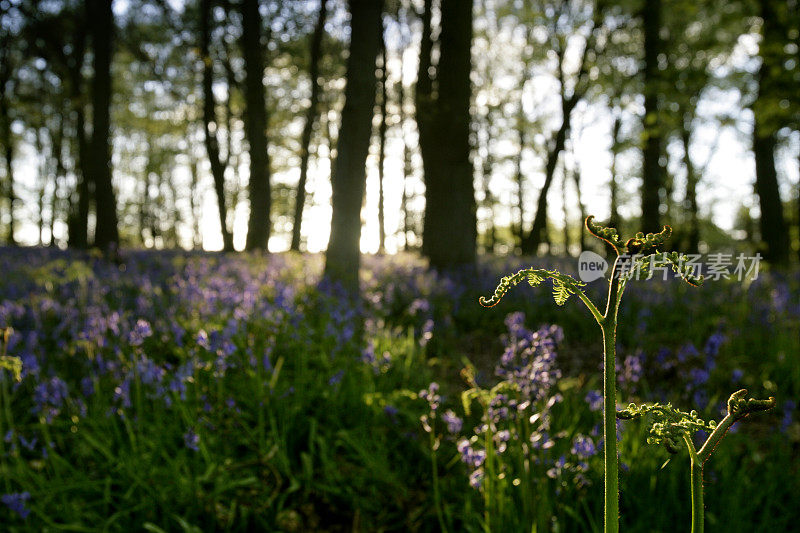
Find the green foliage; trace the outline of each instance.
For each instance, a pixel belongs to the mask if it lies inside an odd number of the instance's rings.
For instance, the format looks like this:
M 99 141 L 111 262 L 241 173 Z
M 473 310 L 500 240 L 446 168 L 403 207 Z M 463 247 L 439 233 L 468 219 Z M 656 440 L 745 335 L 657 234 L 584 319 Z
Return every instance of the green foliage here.
M 8 370 L 16 381 L 21 381 L 22 363 L 18 357 L 11 357 L 7 356 L 7 345 L 12 329 L 7 327 L 0 330 L 0 370 Z
M 626 408 L 617 412 L 617 418 L 625 420 L 633 419 L 645 416 L 649 419 L 649 436 L 647 440 L 648 444 L 663 444 L 670 453 L 677 453 L 682 439 L 684 435 L 692 435 L 698 431 L 713 431 L 718 424 L 714 421 L 706 422 L 699 418 L 697 411 L 685 412 L 673 407 L 670 403 L 664 404 L 655 403 L 638 406 L 632 403 Z
M 581 287 L 585 286 L 585 283 L 575 279 L 569 275 L 563 274 L 555 270 L 539 269 L 530 268 L 520 270 L 512 276 L 502 278 L 493 295 L 489 298 L 480 297 L 479 302 L 483 307 L 492 307 L 498 304 L 505 294 L 513 287 L 525 280 L 533 287 L 540 285 L 545 279 L 551 279 L 553 284 L 553 296 L 557 305 L 562 306 L 572 294 L 582 293 Z

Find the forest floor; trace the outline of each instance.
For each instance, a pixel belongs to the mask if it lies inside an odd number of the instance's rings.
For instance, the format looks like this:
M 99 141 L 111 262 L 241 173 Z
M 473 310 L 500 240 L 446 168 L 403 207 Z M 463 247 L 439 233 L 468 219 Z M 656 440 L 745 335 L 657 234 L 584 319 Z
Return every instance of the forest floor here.
M 602 526 L 603 473 L 598 395 L 602 385 L 602 345 L 597 325 L 578 301 L 556 307 L 547 287 L 517 286 L 492 310 L 477 305 L 478 296 L 491 294 L 500 278 L 524 266 L 520 259 L 483 258 L 475 269 L 437 276 L 412 256 L 363 258 L 361 297 L 357 302 L 321 279 L 320 256 L 123 251 L 121 262 L 109 262 L 96 255 L 57 250 L 0 248 L 0 327 L 12 327 L 6 354 L 22 359 L 22 381 L 0 370 L 0 520 L 7 531 L 69 530 L 74 531 L 531 531 L 593 531 Z M 697 289 L 673 279 L 632 282 L 621 308 L 618 342 L 619 402 L 667 401 L 706 420 L 720 420 L 728 395 L 745 387 L 756 397 L 776 396 L 778 408 L 737 425 L 705 468 L 706 516 L 708 531 L 790 531 L 800 520 L 795 496 L 800 492 L 800 426 L 796 401 L 800 398 L 800 270 L 761 273 L 754 282 L 712 281 Z M 622 530 L 649 532 L 689 529 L 689 461 L 685 453 L 672 459 L 664 448 L 646 444 L 647 432 L 641 421 L 619 424 Z M 542 258 L 535 264 L 575 272 L 576 258 Z M 606 286 L 600 280 L 588 285 L 587 294 L 599 303 Z

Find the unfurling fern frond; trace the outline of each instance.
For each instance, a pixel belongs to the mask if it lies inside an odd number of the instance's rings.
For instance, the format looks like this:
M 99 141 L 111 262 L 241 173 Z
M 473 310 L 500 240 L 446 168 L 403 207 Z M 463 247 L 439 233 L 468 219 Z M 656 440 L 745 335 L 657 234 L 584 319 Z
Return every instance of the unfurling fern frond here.
M 635 256 L 634 264 L 629 273 L 629 278 L 635 273 L 642 275 L 647 279 L 655 268 L 660 268 L 668 266 L 683 280 L 687 283 L 695 287 L 701 286 L 704 280 L 703 275 L 695 275 L 695 270 L 688 258 L 683 254 L 679 254 L 673 251 L 643 256 Z
M 568 275 L 559 272 L 555 270 L 539 269 L 530 268 L 521 270 L 514 275 L 502 278 L 493 295 L 489 299 L 482 297 L 478 300 L 483 307 L 492 307 L 496 305 L 508 291 L 512 287 L 525 280 L 533 287 L 540 285 L 546 278 L 550 278 L 553 282 L 553 295 L 557 305 L 562 305 L 566 302 L 570 295 L 580 292 L 585 283 L 579 281 Z

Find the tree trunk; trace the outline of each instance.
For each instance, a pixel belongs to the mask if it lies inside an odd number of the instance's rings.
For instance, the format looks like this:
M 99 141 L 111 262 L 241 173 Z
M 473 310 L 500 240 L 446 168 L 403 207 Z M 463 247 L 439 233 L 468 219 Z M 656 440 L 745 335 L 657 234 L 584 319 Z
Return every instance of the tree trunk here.
M 753 141 L 756 175 L 755 189 L 758 196 L 761 214 L 760 219 L 761 240 L 766 244 L 765 258 L 773 263 L 782 264 L 788 263 L 790 247 L 788 226 L 784 215 L 775 162 L 776 133 L 780 125 L 774 112 L 777 107 L 775 71 L 781 68 L 781 50 L 782 35 L 779 21 L 770 1 L 764 1 L 760 3 L 762 23 L 762 40 L 760 44 L 760 52 L 762 63 L 758 73 L 759 88 L 757 98 L 753 105 L 754 120 Z
M 219 145 L 216 134 L 217 128 L 217 122 L 213 89 L 213 61 L 210 55 L 211 26 L 212 22 L 211 11 L 211 0 L 200 0 L 200 52 L 203 63 L 203 77 L 202 81 L 203 101 L 203 121 L 206 147 L 214 183 L 214 187 L 218 202 L 218 211 L 224 251 L 233 251 L 233 237 L 227 226 L 227 210 L 225 192 L 225 169 L 220 157 Z
M 756 170 L 756 178 L 755 189 L 759 198 L 760 212 L 760 227 L 761 239 L 766 245 L 765 259 L 774 263 L 783 264 L 788 261 L 789 251 L 789 244 L 788 231 L 783 212 L 783 206 L 780 195 L 774 156 L 776 145 L 775 131 L 763 133 L 758 114 L 756 112 L 753 135 L 753 148 Z
M 523 156 L 526 143 L 524 117 L 522 111 L 520 101 L 520 110 L 517 125 L 517 129 L 519 148 L 516 158 L 516 170 L 515 179 L 517 190 L 517 200 L 518 222 L 514 232 L 514 237 L 521 247 L 524 234 L 524 177 L 522 169 Z
M 436 134 L 434 130 L 434 115 L 436 108 L 433 95 L 432 54 L 433 43 L 432 38 L 432 0 L 424 0 L 423 9 L 420 17 L 422 25 L 417 77 L 414 96 L 415 106 L 415 117 L 417 125 L 419 149 L 422 157 L 422 163 L 426 190 L 425 194 L 426 206 L 423 218 L 423 232 L 422 253 L 427 256 L 429 248 L 430 241 L 425 238 L 426 229 L 429 225 L 428 194 L 428 183 L 429 177 L 435 174 L 434 163 L 436 156 Z
M 537 253 L 540 244 L 546 241 L 547 209 L 547 195 L 552 184 L 560 154 L 564 149 L 566 139 L 570 129 L 571 119 L 571 112 L 577 102 L 575 97 L 562 101 L 562 113 L 563 117 L 561 125 L 557 131 L 551 149 L 549 150 L 545 169 L 545 180 L 538 198 L 536 212 L 531 231 L 522 239 L 521 248 L 523 255 L 531 255 Z
M 72 217 L 68 233 L 68 245 L 80 249 L 88 248 L 88 219 L 92 201 L 93 184 L 91 182 L 91 173 L 89 169 L 89 143 L 85 131 L 85 114 L 81 100 L 75 100 L 75 121 L 77 152 L 77 173 L 77 206 Z
M 42 137 L 42 127 L 34 126 L 34 147 L 36 151 L 36 158 L 37 176 L 39 184 L 38 193 L 38 203 L 37 207 L 38 215 L 37 219 L 38 235 L 37 241 L 40 246 L 44 243 L 43 239 L 44 225 L 44 212 L 47 177 L 47 165 Z
M 268 244 L 271 228 L 271 199 L 270 166 L 266 134 L 267 124 L 265 90 L 263 81 L 264 69 L 264 61 L 261 42 L 261 16 L 259 12 L 258 0 L 242 0 L 242 44 L 246 75 L 245 86 L 245 95 L 247 110 L 245 117 L 246 134 L 249 146 L 250 164 L 249 191 L 250 213 L 246 243 L 246 249 L 268 251 Z
M 379 246 L 378 253 L 382 255 L 385 251 L 385 241 L 386 237 L 385 226 L 384 201 L 384 176 L 385 152 L 387 125 L 387 61 L 385 37 L 382 30 L 381 51 L 381 65 L 379 85 L 380 87 L 380 104 L 379 109 L 380 117 L 379 132 L 378 130 L 379 142 L 378 171 L 378 214 L 379 236 Z
M 75 132 L 73 150 L 76 154 L 75 165 L 77 202 L 71 195 L 70 204 L 70 211 L 68 219 L 68 246 L 83 249 L 88 247 L 88 219 L 93 193 L 93 185 L 91 181 L 89 146 L 85 128 L 85 113 L 82 66 L 84 61 L 86 39 L 84 31 L 77 31 L 74 43 L 74 50 L 70 58 L 69 64 L 70 96 Z
M 14 177 L 13 166 L 14 150 L 11 126 L 10 104 L 8 96 L 8 89 L 11 77 L 11 67 L 8 46 L 8 38 L 4 38 L 0 52 L 0 141 L 3 146 L 3 154 L 5 162 L 6 177 L 4 190 L 8 203 L 9 223 L 7 229 L 7 244 L 16 246 L 15 233 L 15 220 L 14 207 L 16 200 L 14 189 Z
M 691 133 L 691 128 L 692 118 L 689 114 L 685 114 L 681 129 L 681 139 L 683 147 L 684 165 L 686 172 L 686 191 L 683 204 L 684 212 L 688 214 L 687 252 L 693 253 L 697 253 L 699 248 L 699 226 L 698 207 L 696 193 L 698 178 L 693 162 L 690 155 Z
M 646 232 L 656 232 L 660 230 L 660 199 L 664 186 L 664 169 L 660 161 L 662 154 L 662 135 L 658 98 L 661 91 L 660 83 L 661 77 L 658 65 L 658 57 L 662 50 L 662 43 L 660 37 L 662 0 L 649 0 L 642 11 L 642 22 L 644 38 L 644 67 L 643 71 L 644 99 L 643 136 L 644 135 L 642 182 L 642 209 L 641 229 Z
M 300 251 L 300 242 L 303 212 L 306 200 L 306 190 L 307 176 L 310 154 L 311 139 L 314 125 L 317 119 L 318 113 L 320 88 L 319 79 L 319 63 L 321 56 L 324 27 L 327 15 L 327 0 L 321 0 L 319 12 L 310 47 L 310 59 L 309 74 L 311 85 L 310 103 L 306 113 L 304 126 L 301 138 L 300 176 L 297 188 L 294 211 L 290 249 L 296 251 Z
M 472 164 L 470 160 L 470 125 L 472 13 L 472 3 L 456 0 L 442 0 L 441 11 L 440 59 L 437 69 L 437 93 L 435 113 L 429 116 L 435 121 L 432 125 L 423 126 L 427 121 L 425 115 L 431 111 L 429 95 L 425 105 L 417 110 L 421 148 L 423 143 L 427 146 L 422 152 L 425 167 L 426 203 L 423 236 L 423 252 L 429 259 L 432 268 L 442 269 L 475 262 L 477 226 Z M 424 58 L 425 49 L 430 50 L 430 42 L 422 42 L 420 70 L 430 63 L 430 57 Z M 426 74 L 418 83 L 418 94 L 425 78 L 430 79 Z M 426 11 L 429 18 L 430 4 L 426 1 Z
M 5 99 L 4 97 L 2 114 L 5 115 L 2 119 L 3 120 L 2 131 L 6 172 L 6 177 L 5 190 L 8 203 L 9 221 L 7 229 L 7 243 L 12 246 L 16 245 L 15 234 L 15 216 L 14 209 L 16 201 L 16 196 L 14 190 L 14 181 L 13 164 L 14 150 L 10 124 L 10 119 L 7 114 Z
M 358 274 L 360 263 L 361 210 L 366 184 L 365 164 L 369 149 L 375 100 L 375 67 L 381 39 L 383 0 L 350 0 L 351 25 L 350 52 L 347 60 L 345 98 L 337 146 L 337 155 L 332 180 L 332 215 L 330 240 L 326 254 L 325 275 L 355 293 L 358 289 Z
M 64 124 L 65 117 L 62 109 L 57 116 L 58 124 L 53 135 L 53 141 L 52 150 L 55 163 L 53 182 L 53 193 L 51 198 L 50 239 L 48 244 L 51 248 L 55 245 L 55 225 L 59 208 L 61 203 L 59 193 L 66 171 L 64 163 L 63 154 Z
M 95 187 L 96 213 L 95 246 L 105 251 L 119 246 L 118 226 L 115 194 L 112 186 L 110 132 L 110 106 L 112 86 L 111 69 L 114 23 L 111 3 L 103 0 L 88 0 L 90 6 L 88 19 L 92 34 L 94 75 L 91 88 L 92 102 L 92 131 L 90 168 L 92 172 L 91 180 Z
M 410 210 L 408 205 L 410 200 L 409 195 L 409 178 L 413 172 L 411 156 L 411 147 L 409 146 L 408 137 L 405 132 L 407 117 L 405 108 L 406 98 L 406 91 L 403 79 L 404 73 L 404 50 L 401 56 L 400 67 L 400 78 L 398 84 L 398 93 L 399 125 L 401 137 L 403 141 L 403 177 L 402 175 L 403 184 L 401 205 L 403 236 L 403 248 L 406 252 L 410 251 L 410 245 L 409 232 L 415 233 L 411 220 Z
M 569 230 L 569 213 L 567 203 L 567 189 L 569 177 L 566 165 L 562 159 L 562 203 L 563 225 L 564 255 L 569 257 L 571 242 Z
M 619 229 L 620 220 L 619 209 L 618 187 L 619 185 L 617 173 L 617 164 L 620 151 L 621 142 L 620 138 L 621 122 L 621 113 L 616 112 L 614 122 L 612 127 L 611 164 L 610 172 L 611 176 L 610 187 L 610 213 L 609 226 Z
M 190 200 L 190 209 L 192 217 L 192 245 L 193 249 L 202 249 L 202 237 L 200 231 L 200 216 L 197 211 L 197 203 L 195 197 L 197 191 L 199 179 L 198 162 L 193 152 L 191 152 L 189 158 L 191 181 L 189 200 Z
M 488 239 L 484 247 L 484 253 L 491 254 L 495 253 L 497 242 L 497 231 L 495 221 L 495 199 L 491 191 L 490 185 L 494 167 L 494 158 L 492 147 L 494 116 L 495 108 L 489 106 L 483 120 L 486 131 L 485 140 L 483 148 L 485 151 L 486 155 L 483 159 L 481 167 L 481 182 L 484 197 L 483 204 L 483 208 L 488 208 L 490 215 L 487 224 Z M 512 243 L 512 253 L 513 247 L 516 243 Z M 512 224 L 511 222 L 513 232 L 513 221 Z
M 576 160 L 574 169 L 573 167 L 572 175 L 576 190 L 577 199 L 577 203 L 579 210 L 580 221 L 579 232 L 579 246 L 581 252 L 586 250 L 586 244 L 585 237 L 586 233 L 583 229 L 583 222 L 587 218 L 587 214 L 585 206 L 582 200 L 581 185 L 581 170 Z

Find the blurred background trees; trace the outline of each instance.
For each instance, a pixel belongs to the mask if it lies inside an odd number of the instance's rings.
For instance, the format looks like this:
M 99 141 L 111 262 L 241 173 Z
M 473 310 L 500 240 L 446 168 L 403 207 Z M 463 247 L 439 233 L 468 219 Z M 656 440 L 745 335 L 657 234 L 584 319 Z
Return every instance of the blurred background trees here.
M 800 256 L 800 57 L 798 0 L 659 0 L 388 0 L 384 3 L 335 0 L 0 0 L 0 236 L 5 244 L 72 246 L 327 251 L 329 268 L 351 276 L 360 252 L 421 251 L 437 269 L 475 262 L 478 251 L 500 254 L 575 253 L 580 247 L 580 219 L 589 211 L 631 230 L 673 224 L 684 247 L 702 252 L 745 246 L 780 264 Z

